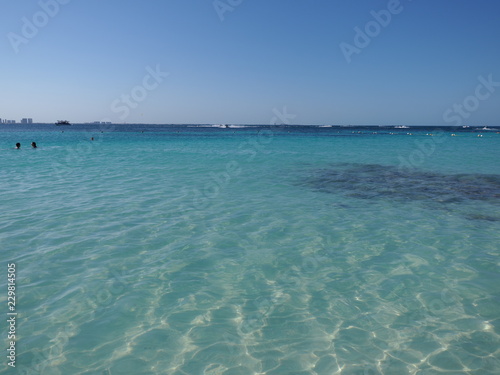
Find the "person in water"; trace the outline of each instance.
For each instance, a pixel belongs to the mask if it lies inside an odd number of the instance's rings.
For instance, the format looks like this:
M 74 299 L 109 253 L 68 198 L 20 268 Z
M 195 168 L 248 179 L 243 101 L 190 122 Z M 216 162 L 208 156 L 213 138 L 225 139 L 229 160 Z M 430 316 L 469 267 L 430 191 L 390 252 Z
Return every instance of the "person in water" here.
M 37 148 L 36 142 L 32 142 L 31 144 L 32 148 Z
M 21 144 L 20 143 L 16 143 L 16 145 L 15 149 L 20 149 L 21 148 Z

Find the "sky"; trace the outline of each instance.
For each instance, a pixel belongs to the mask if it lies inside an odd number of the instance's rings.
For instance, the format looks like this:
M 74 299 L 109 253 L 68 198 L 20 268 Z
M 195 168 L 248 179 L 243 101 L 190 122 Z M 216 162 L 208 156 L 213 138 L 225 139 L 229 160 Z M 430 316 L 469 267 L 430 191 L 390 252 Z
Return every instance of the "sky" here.
M 62 119 L 78 122 L 109 121 L 117 123 L 201 124 L 251 124 L 426 125 L 500 125 L 500 0 L 490 0 L 165 0 L 0 0 L 0 118 L 18 120 L 28 116 L 36 122 L 52 122 Z

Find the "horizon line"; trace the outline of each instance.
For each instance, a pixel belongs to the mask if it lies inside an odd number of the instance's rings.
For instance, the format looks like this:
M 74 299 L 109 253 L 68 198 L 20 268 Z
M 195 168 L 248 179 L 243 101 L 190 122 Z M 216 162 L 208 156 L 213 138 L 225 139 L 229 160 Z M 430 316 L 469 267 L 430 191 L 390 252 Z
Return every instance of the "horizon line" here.
M 500 125 L 487 125 L 483 124 L 479 125 L 459 125 L 413 124 L 414 125 L 406 124 L 388 124 L 384 125 L 376 124 L 299 124 L 270 124 L 248 123 L 166 123 L 144 122 L 74 122 L 70 125 L 150 125 L 173 126 L 251 126 L 283 127 L 306 126 L 341 127 L 354 127 L 358 126 L 375 127 L 443 127 L 452 128 L 450 127 L 458 128 L 481 127 L 500 127 Z M 0 125 L 5 125 L 9 126 L 14 125 L 57 125 L 53 122 L 38 122 L 26 123 L 17 122 L 13 123 L 0 123 Z

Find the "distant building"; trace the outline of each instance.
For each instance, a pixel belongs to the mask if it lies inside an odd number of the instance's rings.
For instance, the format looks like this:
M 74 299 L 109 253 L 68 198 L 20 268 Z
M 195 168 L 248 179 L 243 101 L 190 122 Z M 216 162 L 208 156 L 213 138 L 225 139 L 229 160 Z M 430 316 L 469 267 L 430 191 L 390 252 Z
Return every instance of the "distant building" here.
M 33 120 L 32 122 L 32 118 L 24 118 L 22 119 L 21 120 L 21 124 L 32 124 Z

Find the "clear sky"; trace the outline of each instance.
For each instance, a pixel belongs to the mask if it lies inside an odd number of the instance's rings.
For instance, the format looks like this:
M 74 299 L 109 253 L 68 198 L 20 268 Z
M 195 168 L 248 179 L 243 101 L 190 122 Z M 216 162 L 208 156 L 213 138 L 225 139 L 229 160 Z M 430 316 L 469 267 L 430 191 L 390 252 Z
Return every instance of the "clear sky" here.
M 287 113 L 285 121 L 294 124 L 343 124 L 500 125 L 500 0 L 490 0 L 235 0 L 0 0 L 0 118 L 15 119 L 30 117 L 39 122 L 52 122 L 59 119 L 81 122 L 106 120 L 114 122 L 268 124 L 276 119 L 276 112 Z

